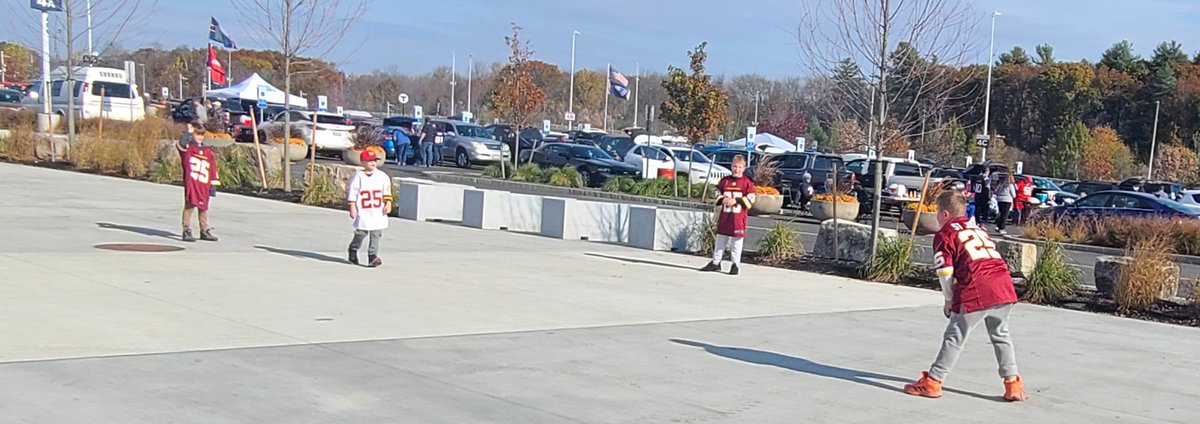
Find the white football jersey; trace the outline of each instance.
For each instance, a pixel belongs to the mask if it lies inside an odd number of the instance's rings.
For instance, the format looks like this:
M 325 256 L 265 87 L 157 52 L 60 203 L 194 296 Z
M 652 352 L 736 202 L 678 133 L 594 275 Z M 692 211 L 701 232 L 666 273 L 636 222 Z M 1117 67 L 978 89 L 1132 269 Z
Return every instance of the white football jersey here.
M 347 187 L 347 202 L 353 202 L 358 208 L 358 215 L 354 222 L 354 229 L 359 230 L 381 230 L 388 227 L 388 219 L 384 207 L 385 203 L 393 201 L 392 196 L 392 182 L 388 175 L 381 170 L 377 169 L 369 175 L 360 169 L 351 180 Z

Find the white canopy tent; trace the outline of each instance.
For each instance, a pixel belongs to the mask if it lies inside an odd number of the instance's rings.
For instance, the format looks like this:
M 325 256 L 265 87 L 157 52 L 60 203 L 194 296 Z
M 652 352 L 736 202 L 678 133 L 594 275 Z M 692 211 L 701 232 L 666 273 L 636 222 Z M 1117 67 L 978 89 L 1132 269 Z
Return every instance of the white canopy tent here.
M 769 133 L 757 133 L 754 139 L 755 150 L 770 153 L 779 153 L 797 151 L 797 145 Z M 746 138 L 742 138 L 729 143 L 729 148 L 742 149 L 746 149 Z
M 259 96 L 259 86 L 264 88 L 265 100 L 269 103 L 279 105 L 283 105 L 285 101 L 285 93 L 267 82 L 256 73 L 242 81 L 229 87 L 205 91 L 205 97 L 232 98 L 257 101 Z M 290 98 L 291 106 L 306 109 L 308 108 L 308 101 L 304 98 L 293 94 Z

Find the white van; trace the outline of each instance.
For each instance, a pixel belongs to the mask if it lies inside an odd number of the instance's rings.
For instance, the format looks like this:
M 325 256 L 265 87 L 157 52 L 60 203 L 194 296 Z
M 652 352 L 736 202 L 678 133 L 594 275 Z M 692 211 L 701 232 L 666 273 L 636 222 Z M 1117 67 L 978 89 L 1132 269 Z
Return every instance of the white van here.
M 120 69 L 97 67 L 76 67 L 74 75 L 74 89 L 76 117 L 85 119 L 100 118 L 124 121 L 137 121 L 145 118 L 145 107 L 144 100 L 137 86 L 128 82 L 126 72 Z M 52 102 L 52 112 L 64 116 L 68 108 L 68 94 L 64 87 L 66 83 L 66 67 L 59 67 L 51 73 L 50 89 Z M 41 80 L 34 80 L 22 102 L 32 104 L 41 104 Z

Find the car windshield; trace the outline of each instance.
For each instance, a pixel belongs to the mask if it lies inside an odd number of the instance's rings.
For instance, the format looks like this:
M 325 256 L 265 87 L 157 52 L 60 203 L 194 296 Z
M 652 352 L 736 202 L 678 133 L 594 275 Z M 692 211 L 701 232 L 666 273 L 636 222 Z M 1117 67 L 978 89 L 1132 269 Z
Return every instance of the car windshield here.
M 602 150 L 596 147 L 580 145 L 574 145 L 570 147 L 570 152 L 573 157 L 584 159 L 614 159 Z
M 320 114 L 316 114 L 316 122 L 320 124 L 343 125 L 347 125 L 346 118 L 342 116 Z
M 690 161 L 694 163 L 710 163 L 711 161 L 704 155 L 697 151 L 689 149 L 667 149 L 673 158 L 676 158 L 682 161 Z
M 1034 186 L 1039 189 L 1043 189 L 1057 191 L 1064 191 L 1051 181 L 1046 179 L 1040 178 L 1034 178 Z
M 482 127 L 473 125 L 460 124 L 455 126 L 456 133 L 460 136 L 484 138 L 491 138 L 490 133 Z

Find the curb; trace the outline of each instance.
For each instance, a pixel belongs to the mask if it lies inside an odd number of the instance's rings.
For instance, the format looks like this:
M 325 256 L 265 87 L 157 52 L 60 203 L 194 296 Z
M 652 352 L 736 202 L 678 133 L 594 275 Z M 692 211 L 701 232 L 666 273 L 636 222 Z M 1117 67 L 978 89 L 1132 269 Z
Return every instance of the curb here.
M 1096 246 L 1066 243 L 1058 243 L 1065 249 L 1080 252 L 1122 257 L 1120 256 L 1125 256 L 1124 250 L 1115 248 Z M 1173 262 L 1194 265 L 1200 265 L 1200 257 L 1187 255 L 1179 255 L 1175 254 L 1170 256 Z M 1029 239 L 1011 235 L 1006 235 L 1004 239 L 1017 242 L 1036 244 L 1040 248 L 1044 248 L 1045 242 L 1043 241 Z
M 423 172 L 422 174 L 431 180 L 452 183 L 474 185 L 482 181 L 497 186 L 502 189 L 533 189 L 557 193 L 561 195 L 587 197 L 593 197 L 603 199 L 648 204 L 652 205 L 705 211 L 710 209 L 709 205 L 704 203 L 664 199 L 601 191 L 599 190 L 557 187 L 548 185 L 495 179 L 484 177 L 476 177 L 441 173 L 437 172 Z

